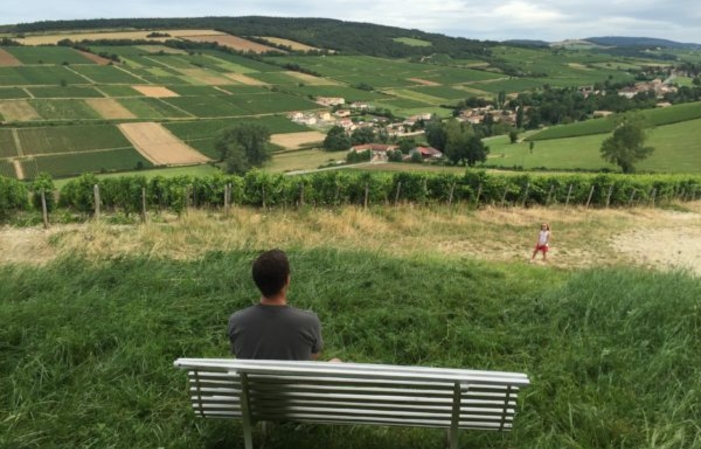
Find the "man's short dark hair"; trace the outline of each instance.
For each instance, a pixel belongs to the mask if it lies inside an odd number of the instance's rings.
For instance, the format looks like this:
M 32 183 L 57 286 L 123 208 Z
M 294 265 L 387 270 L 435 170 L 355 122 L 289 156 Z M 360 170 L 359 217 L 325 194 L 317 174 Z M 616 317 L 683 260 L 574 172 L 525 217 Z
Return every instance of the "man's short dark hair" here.
M 264 297 L 270 297 L 280 292 L 286 283 L 290 272 L 290 266 L 286 255 L 282 250 L 274 249 L 262 253 L 254 262 L 252 268 L 252 273 L 254 281 Z

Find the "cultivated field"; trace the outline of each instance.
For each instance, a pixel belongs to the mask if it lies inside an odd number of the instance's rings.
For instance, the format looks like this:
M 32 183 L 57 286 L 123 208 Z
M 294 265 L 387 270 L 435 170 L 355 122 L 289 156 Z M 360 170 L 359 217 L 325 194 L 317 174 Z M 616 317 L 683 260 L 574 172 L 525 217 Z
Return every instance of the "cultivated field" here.
M 116 119 L 132 119 L 137 118 L 135 114 L 128 110 L 116 100 L 112 98 L 99 98 L 94 99 L 87 99 L 85 103 L 95 110 L 104 118 L 109 120 Z
M 151 38 L 146 36 L 153 32 L 148 30 L 138 31 L 126 31 L 90 32 L 92 31 L 48 34 L 40 34 L 27 36 L 23 38 L 12 38 L 26 46 L 49 45 L 56 45 L 60 40 L 69 39 L 75 42 L 86 40 L 152 40 L 155 42 L 163 41 L 177 37 L 186 37 L 192 35 L 211 35 L 224 34 L 213 30 L 157 30 L 161 33 L 166 33 L 173 37 L 161 37 Z
M 155 165 L 182 165 L 204 163 L 211 160 L 179 140 L 166 129 L 159 124 L 155 123 L 126 123 L 119 125 L 119 128 L 126 137 L 143 156 Z
M 286 149 L 295 149 L 315 144 L 318 146 L 322 143 L 326 136 L 325 134 L 317 131 L 309 131 L 309 132 L 278 134 L 273 134 L 271 137 L 271 142 Z
M 302 51 L 319 50 L 318 48 L 306 45 L 301 43 L 286 39 L 273 37 L 266 37 L 261 38 L 271 43 L 278 45 L 282 45 L 290 47 L 293 51 Z
M 253 42 L 236 36 L 218 34 L 216 35 L 208 34 L 196 35 L 182 36 L 187 40 L 198 42 L 213 42 L 233 49 L 239 51 L 259 53 L 263 53 L 271 51 L 275 52 L 286 53 L 283 51 L 278 49 Z
M 177 97 L 180 95 L 165 87 L 160 86 L 135 85 L 131 87 L 143 95 L 147 97 L 160 98 L 166 98 Z
M 4 119 L 4 120 L 9 122 L 38 120 L 42 118 L 36 110 L 25 100 L 13 100 L 11 101 L 6 101 L 0 102 L 0 114 Z
M 0 67 L 8 67 L 21 66 L 22 62 L 20 61 L 14 56 L 5 50 L 0 48 Z

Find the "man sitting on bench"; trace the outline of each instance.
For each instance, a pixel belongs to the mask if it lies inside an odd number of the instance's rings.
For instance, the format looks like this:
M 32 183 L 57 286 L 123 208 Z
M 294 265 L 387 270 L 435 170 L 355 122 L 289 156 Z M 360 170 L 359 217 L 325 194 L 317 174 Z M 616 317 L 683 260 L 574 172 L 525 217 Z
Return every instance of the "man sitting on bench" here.
M 234 313 L 229 319 L 228 332 L 232 353 L 236 358 L 243 359 L 312 360 L 317 358 L 323 346 L 320 321 L 317 315 L 310 311 L 305 311 L 288 305 L 286 296 L 290 283 L 290 265 L 285 253 L 278 249 L 263 252 L 252 265 L 252 276 L 262 296 L 259 303 Z

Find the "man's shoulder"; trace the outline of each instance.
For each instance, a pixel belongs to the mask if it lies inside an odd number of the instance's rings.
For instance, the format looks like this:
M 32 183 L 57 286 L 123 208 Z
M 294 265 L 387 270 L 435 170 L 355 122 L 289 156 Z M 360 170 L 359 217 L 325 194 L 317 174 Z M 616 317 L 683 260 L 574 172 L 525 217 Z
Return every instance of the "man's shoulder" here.
M 287 309 L 289 314 L 293 314 L 302 318 L 304 318 L 312 320 L 318 320 L 318 315 L 310 310 L 301 309 L 296 307 L 290 306 L 288 306 Z

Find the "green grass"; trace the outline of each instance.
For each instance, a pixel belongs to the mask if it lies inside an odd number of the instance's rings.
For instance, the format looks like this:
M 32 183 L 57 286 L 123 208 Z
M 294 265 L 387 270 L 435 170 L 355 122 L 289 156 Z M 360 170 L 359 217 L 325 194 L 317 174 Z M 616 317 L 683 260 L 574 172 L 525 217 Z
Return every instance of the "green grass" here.
M 390 98 L 387 95 L 377 92 L 366 91 L 345 86 L 284 86 L 281 90 L 292 93 L 314 97 L 320 96 L 327 97 L 342 97 L 349 103 L 359 101 L 370 101 Z
M 688 276 L 613 268 L 572 273 L 535 267 L 478 263 L 465 259 L 398 259 L 376 252 L 289 248 L 294 277 L 289 301 L 297 306 L 317 312 L 324 326 L 325 358 L 336 356 L 351 361 L 525 371 L 533 382 L 520 396 L 521 407 L 513 433 L 460 432 L 460 447 L 494 449 L 509 447 L 624 449 L 647 447 L 699 447 L 701 436 L 697 424 L 701 385 L 701 340 L 698 305 L 701 282 Z M 171 366 L 176 357 L 228 356 L 225 328 L 229 313 L 253 303 L 257 297 L 250 275 L 250 263 L 259 248 L 248 248 L 240 251 L 211 253 L 190 262 L 156 257 L 117 257 L 95 264 L 76 256 L 40 266 L 6 265 L 0 268 L 2 286 L 0 374 L 0 413 L 13 419 L 0 436 L 0 445 L 7 448 L 144 447 L 193 448 L 242 447 L 241 423 L 234 421 L 200 421 L 190 409 L 184 373 Z M 365 426 L 304 425 L 272 427 L 266 448 L 434 448 L 442 445 L 443 431 Z
M 298 151 L 288 151 L 275 153 L 271 161 L 265 165 L 264 169 L 269 172 L 276 173 L 282 173 L 299 170 L 314 170 L 320 166 L 325 165 L 333 161 L 345 161 L 346 152 L 329 152 L 317 149 L 309 149 Z
M 21 128 L 17 129 L 24 154 L 31 155 L 70 152 L 82 152 L 94 150 L 125 148 L 131 148 L 131 144 L 119 130 L 116 126 L 109 125 L 79 126 L 63 126 L 32 128 Z
M 180 167 L 157 168 L 136 170 L 128 174 L 123 172 L 115 173 L 97 173 L 96 176 L 101 179 L 106 178 L 122 177 L 130 175 L 134 175 L 143 176 L 148 179 L 159 177 L 170 178 L 183 176 L 202 177 L 207 177 L 219 172 L 219 169 L 208 164 Z M 59 190 L 73 178 L 62 178 L 54 181 L 56 189 Z
M 35 98 L 100 98 L 105 97 L 99 92 L 92 87 L 78 86 L 52 86 L 50 87 L 32 87 L 27 89 Z
M 97 112 L 86 104 L 83 100 L 77 99 L 61 99 L 57 100 L 45 99 L 30 99 L 28 102 L 44 120 L 70 120 L 99 119 L 103 118 Z
M 279 113 L 303 110 L 316 109 L 320 106 L 310 100 L 288 94 L 275 92 L 260 94 L 244 94 L 221 97 L 222 99 L 251 114 L 262 114 Z

